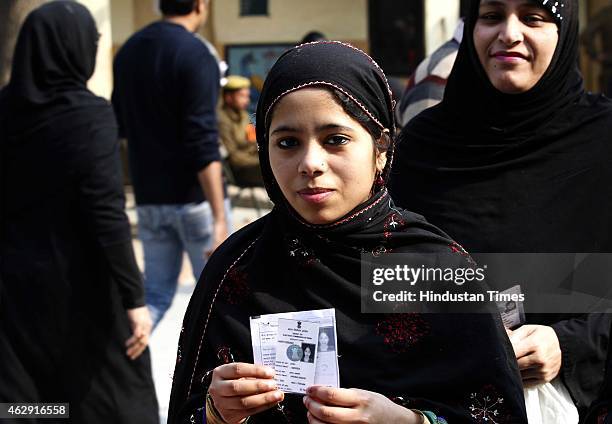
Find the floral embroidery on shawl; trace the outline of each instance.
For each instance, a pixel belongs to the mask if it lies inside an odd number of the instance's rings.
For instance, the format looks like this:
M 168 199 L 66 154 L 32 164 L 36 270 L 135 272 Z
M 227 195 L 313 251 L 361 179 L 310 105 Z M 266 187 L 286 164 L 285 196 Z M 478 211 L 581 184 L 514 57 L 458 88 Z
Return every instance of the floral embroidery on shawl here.
M 499 424 L 507 422 L 510 422 L 512 417 L 508 415 L 506 408 L 504 404 L 504 399 L 499 393 L 495 387 L 491 385 L 486 385 L 479 391 L 470 394 L 469 409 L 472 419 L 477 423 L 484 423 Z
M 248 297 L 251 292 L 251 290 L 247 280 L 248 274 L 243 270 L 236 268 L 232 268 L 227 275 L 226 281 L 221 290 L 220 294 L 222 299 L 226 302 L 233 305 L 237 305 L 243 302 Z
M 384 231 L 383 235 L 385 239 L 390 239 L 393 233 L 393 231 L 397 231 L 405 226 L 405 221 L 401 215 L 401 214 L 395 212 L 388 215 L 383 225 Z
M 405 352 L 420 341 L 420 340 L 430 332 L 430 326 L 426 321 L 422 319 L 420 315 L 415 313 L 406 313 L 404 314 L 397 314 L 389 315 L 383 320 L 378 323 L 376 327 L 376 333 L 383 337 L 383 343 L 396 353 L 401 353 Z
M 294 236 L 290 236 L 287 240 L 288 252 L 289 257 L 296 261 L 298 265 L 305 267 L 311 266 L 319 260 L 315 255 L 313 250 L 304 246 L 298 238 Z

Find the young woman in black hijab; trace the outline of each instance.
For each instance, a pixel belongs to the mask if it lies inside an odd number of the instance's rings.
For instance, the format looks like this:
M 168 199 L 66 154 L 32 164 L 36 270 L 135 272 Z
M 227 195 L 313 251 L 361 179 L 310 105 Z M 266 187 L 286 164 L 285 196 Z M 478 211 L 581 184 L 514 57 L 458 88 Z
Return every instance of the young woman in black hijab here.
M 125 213 L 116 124 L 110 103 L 90 92 L 85 85 L 94 72 L 98 38 L 95 22 L 87 9 L 74 1 L 56 1 L 42 6 L 28 16 L 18 37 L 10 83 L 0 93 L 0 327 L 0 402 L 69 402 L 71 421 L 82 423 L 157 423 L 159 419 L 147 345 L 151 322 L 143 298 L 143 287 L 132 249 L 130 227 Z
M 391 193 L 399 204 L 424 215 L 430 222 L 441 227 L 472 253 L 500 253 L 612 252 L 612 168 L 610 164 L 612 157 L 612 101 L 602 96 L 585 92 L 578 68 L 578 1 L 510 0 L 495 1 L 472 1 L 466 22 L 464 39 L 441 104 L 422 113 L 404 129 L 401 135 L 391 178 Z M 607 346 L 610 316 L 597 314 L 577 316 L 560 313 L 528 316 L 527 323 L 511 335 L 525 384 L 539 384 L 560 375 L 582 413 L 595 397 L 603 376 L 603 363 Z
M 453 253 L 466 262 L 461 249 L 441 231 L 413 213 L 395 207 L 385 187 L 393 155 L 394 124 L 391 94 L 384 74 L 371 58 L 356 48 L 337 42 L 326 41 L 301 45 L 286 52 L 270 70 L 257 109 L 257 135 L 262 171 L 268 193 L 275 205 L 272 212 L 233 235 L 211 258 L 190 301 L 180 338 L 169 412 L 169 423 L 210 422 L 238 422 L 283 423 L 361 422 L 382 423 L 429 423 L 413 408 L 427 411 L 433 422 L 459 423 L 477 421 L 526 422 L 522 393 L 513 355 L 498 315 L 486 313 L 450 317 L 440 314 L 361 314 L 360 263 L 362 253 L 410 252 Z M 253 363 L 248 317 L 255 315 L 335 307 L 341 386 L 354 389 L 340 389 L 312 386 L 304 396 L 277 391 L 273 370 Z

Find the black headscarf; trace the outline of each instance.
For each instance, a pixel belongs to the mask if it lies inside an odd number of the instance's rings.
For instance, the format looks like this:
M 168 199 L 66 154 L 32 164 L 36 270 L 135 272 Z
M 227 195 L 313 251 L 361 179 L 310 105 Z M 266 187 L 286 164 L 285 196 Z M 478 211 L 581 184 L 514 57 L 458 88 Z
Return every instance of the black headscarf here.
M 375 124 L 380 132 L 387 132 L 392 139 L 394 136 L 395 126 L 393 113 L 394 103 L 387 79 L 382 70 L 375 61 L 361 50 L 344 43 L 333 41 L 320 41 L 300 45 L 282 54 L 267 77 L 257 107 L 256 125 L 259 154 L 265 185 L 271 200 L 276 203 L 283 199 L 270 167 L 267 132 L 269 128 L 270 111 L 283 96 L 298 89 L 310 86 L 320 86 L 338 90 L 350 98 Z M 387 151 L 387 164 L 381 176 L 387 181 L 394 149 L 393 143 Z
M 87 88 L 86 84 L 94 72 L 97 47 L 99 35 L 93 18 L 87 8 L 74 1 L 54 1 L 40 7 L 29 14 L 23 25 L 18 38 L 13 59 L 11 79 L 4 91 L 2 107 L 11 112 L 11 120 L 5 123 L 8 135 L 13 138 L 22 135 L 48 123 L 60 115 L 90 106 L 97 107 L 106 107 L 108 103 L 94 95 Z
M 428 409 L 446 417 L 449 422 L 467 422 L 477 415 L 480 420 L 498 414 L 502 422 L 526 422 L 521 388 L 510 346 L 498 318 L 488 314 L 451 318 L 438 314 L 427 316 L 416 314 L 362 314 L 360 308 L 360 267 L 362 254 L 382 255 L 388 252 L 454 252 L 465 260 L 461 249 L 441 231 L 414 214 L 395 207 L 384 187 L 347 215 L 330 224 L 314 225 L 307 223 L 289 208 L 273 178 L 268 156 L 266 115 L 282 95 L 307 86 L 332 87 L 343 92 L 376 122 L 380 131 L 393 128 L 392 102 L 384 74 L 366 54 L 353 47 L 338 42 L 322 42 L 295 47 L 284 54 L 270 72 L 258 106 L 258 139 L 264 178 L 271 197 L 278 203 L 271 213 L 238 232 L 219 248 L 208 263 L 196 288 L 185 316 L 178 352 L 169 412 L 169 424 L 201 421 L 208 382 L 205 376 L 208 371 L 229 360 L 253 362 L 248 316 L 291 311 L 336 308 L 340 378 L 343 387 L 355 387 L 382 393 L 411 408 Z M 287 394 L 282 412 L 277 409 L 252 417 L 251 422 L 280 423 L 306 423 L 306 412 L 299 396 Z M 499 402 L 493 408 L 472 412 L 486 396 Z
M 559 27 L 559 39 L 551 64 L 541 79 L 532 89 L 520 94 L 505 94 L 495 89 L 488 79 L 475 51 L 473 33 L 478 18 L 479 0 L 470 3 L 463 41 L 442 102 L 420 114 L 404 128 L 400 136 L 390 183 L 391 194 L 398 204 L 424 215 L 429 221 L 445 230 L 471 253 L 497 253 L 612 252 L 612 191 L 609 183 L 612 179 L 612 142 L 612 101 L 602 96 L 584 92 L 578 67 L 578 0 L 566 0 L 553 12 L 556 2 L 545 2 Z M 609 318 L 594 315 L 578 320 L 569 320 L 567 314 L 531 316 L 528 323 L 551 325 L 557 332 L 563 353 L 562 375 L 579 407 L 584 408 L 592 400 L 601 380 L 603 359 L 608 341 Z M 533 1 L 540 6 L 544 1 Z
M 542 123 L 553 119 L 560 113 L 578 100 L 583 93 L 583 81 L 578 69 L 578 5 L 574 0 L 565 0 L 562 5 L 554 6 L 555 2 L 547 1 L 546 5 L 556 19 L 559 35 L 557 47 L 548 70 L 533 88 L 525 93 L 515 94 L 505 94 L 495 89 L 489 80 L 476 52 L 473 35 L 478 16 L 480 1 L 471 1 L 464 29 L 464 37 L 453 69 L 449 77 L 444 97 L 444 111 L 455 116 L 453 123 L 444 124 L 445 129 L 453 128 L 453 134 L 461 130 L 459 137 L 465 132 L 469 132 L 471 136 L 470 144 L 490 144 L 490 138 L 498 140 L 502 143 L 527 137 L 535 130 L 542 127 Z M 470 107 L 464 107 L 468 98 Z M 541 5 L 542 1 L 532 1 Z

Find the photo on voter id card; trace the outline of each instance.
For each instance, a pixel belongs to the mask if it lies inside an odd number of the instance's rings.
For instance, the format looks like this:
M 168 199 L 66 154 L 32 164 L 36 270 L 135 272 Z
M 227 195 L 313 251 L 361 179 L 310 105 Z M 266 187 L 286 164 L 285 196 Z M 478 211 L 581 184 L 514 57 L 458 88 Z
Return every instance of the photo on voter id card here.
M 314 365 L 314 384 L 332 387 L 340 387 L 339 375 L 337 338 L 335 314 L 335 309 L 299 311 L 254 316 L 250 317 L 250 326 L 254 363 L 269 366 L 277 370 L 276 363 L 277 356 L 285 359 L 281 362 L 285 367 L 287 363 L 299 362 Z M 288 343 L 279 344 L 280 320 L 293 321 L 296 326 L 298 321 L 302 327 L 304 322 L 315 323 L 319 326 L 313 341 L 307 341 L 297 337 Z M 287 334 L 286 330 L 283 334 Z
M 316 322 L 309 321 L 279 318 L 275 366 L 277 383 L 280 389 L 286 392 L 305 393 L 307 387 L 313 385 L 315 380 L 315 360 L 320 324 Z

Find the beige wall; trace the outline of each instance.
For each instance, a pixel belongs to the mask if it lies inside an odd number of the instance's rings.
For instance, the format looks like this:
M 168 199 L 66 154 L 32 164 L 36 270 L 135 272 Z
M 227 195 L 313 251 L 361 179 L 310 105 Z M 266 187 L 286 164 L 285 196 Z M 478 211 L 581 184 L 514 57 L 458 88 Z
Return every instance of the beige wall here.
M 80 3 L 84 4 L 90 11 L 94 17 L 101 37 L 99 41 L 95 73 L 88 84 L 89 88 L 95 93 L 109 99 L 112 92 L 112 36 L 111 21 L 110 0 L 80 0 Z
M 121 45 L 132 35 L 135 29 L 134 19 L 134 4 L 133 0 L 110 0 L 111 8 L 112 40 L 114 46 Z
M 295 42 L 299 40 L 309 31 L 316 30 L 323 32 L 329 38 L 355 42 L 362 45 L 367 43 L 368 33 L 367 0 L 269 0 L 269 16 L 247 17 L 239 17 L 239 0 L 212 0 L 214 10 L 213 15 L 213 23 L 215 38 L 214 42 L 218 47 L 228 44 Z
M 161 18 L 157 5 L 159 3 L 155 0 L 133 0 L 133 16 L 134 32 L 142 28 L 152 22 Z
M 440 46 L 452 37 L 456 27 L 459 16 L 459 10 L 460 4 L 459 0 L 427 0 L 425 3 L 425 24 L 424 28 L 425 46 L 425 54 L 429 55 Z

